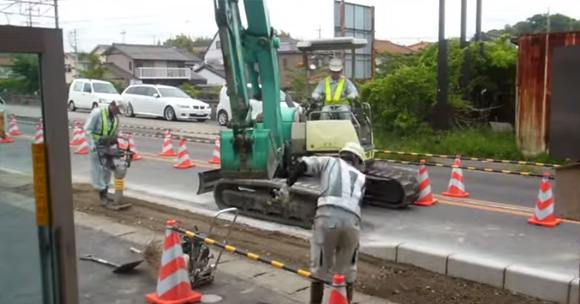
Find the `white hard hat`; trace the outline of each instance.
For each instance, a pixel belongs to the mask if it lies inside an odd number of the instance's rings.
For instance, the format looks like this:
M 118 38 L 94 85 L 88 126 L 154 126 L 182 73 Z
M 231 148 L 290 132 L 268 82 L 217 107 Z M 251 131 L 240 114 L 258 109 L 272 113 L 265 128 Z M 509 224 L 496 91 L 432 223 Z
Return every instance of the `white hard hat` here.
M 332 58 L 329 63 L 329 65 L 330 71 L 335 72 L 339 72 L 343 70 L 342 60 L 337 58 Z
M 347 142 L 343 148 L 339 151 L 339 153 L 346 152 L 344 151 L 349 152 L 355 155 L 360 158 L 361 162 L 365 163 L 364 162 L 364 156 L 365 154 L 364 149 L 359 143 L 353 142 Z

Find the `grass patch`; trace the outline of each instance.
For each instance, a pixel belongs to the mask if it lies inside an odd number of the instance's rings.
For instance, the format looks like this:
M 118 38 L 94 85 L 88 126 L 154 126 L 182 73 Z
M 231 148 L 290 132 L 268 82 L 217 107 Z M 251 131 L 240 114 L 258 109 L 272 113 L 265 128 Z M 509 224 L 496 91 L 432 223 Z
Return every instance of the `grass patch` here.
M 479 128 L 462 131 L 460 130 L 453 130 L 442 132 L 430 131 L 426 131 L 422 133 L 402 136 L 395 133 L 383 132 L 379 130 L 375 130 L 375 144 L 378 149 L 397 151 L 427 153 L 453 155 L 459 154 L 463 156 L 472 157 L 514 160 L 521 160 L 548 163 L 563 164 L 566 160 L 553 158 L 547 155 L 543 155 L 532 158 L 525 158 L 519 150 L 516 144 L 515 135 L 512 133 L 500 133 L 494 132 L 489 128 Z M 389 158 L 395 159 L 414 160 L 422 158 L 420 157 L 405 157 L 393 155 L 389 155 Z

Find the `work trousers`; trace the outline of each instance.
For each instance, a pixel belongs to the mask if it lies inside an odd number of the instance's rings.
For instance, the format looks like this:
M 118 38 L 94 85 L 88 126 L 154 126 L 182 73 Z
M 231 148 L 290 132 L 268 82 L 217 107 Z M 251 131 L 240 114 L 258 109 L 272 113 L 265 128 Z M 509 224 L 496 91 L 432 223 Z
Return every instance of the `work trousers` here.
M 101 191 L 105 189 L 109 185 L 111 180 L 112 174 L 111 170 L 103 167 L 100 162 L 98 154 L 95 149 L 95 151 L 90 151 L 91 172 L 92 182 L 94 189 Z
M 326 279 L 332 281 L 333 274 L 341 274 L 345 276 L 346 283 L 353 283 L 356 279 L 360 232 L 360 218 L 353 213 L 339 207 L 329 206 L 320 206 L 317 211 L 313 227 L 313 232 L 311 242 L 311 269 L 312 273 Z
M 337 117 L 342 120 L 351 120 L 351 106 L 349 105 L 342 105 L 338 104 L 340 105 L 327 105 L 323 106 L 321 115 L 320 116 L 320 120 L 330 120 L 332 116 L 333 117 Z M 341 113 L 334 113 L 334 114 L 331 112 L 343 112 Z M 349 111 L 347 112 L 344 111 Z

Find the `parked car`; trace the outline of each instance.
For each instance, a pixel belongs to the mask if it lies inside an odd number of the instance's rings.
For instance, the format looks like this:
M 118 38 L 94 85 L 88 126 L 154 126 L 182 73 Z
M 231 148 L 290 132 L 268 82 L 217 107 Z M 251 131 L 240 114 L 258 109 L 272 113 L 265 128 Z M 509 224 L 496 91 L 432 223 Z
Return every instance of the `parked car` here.
M 69 110 L 74 111 L 77 109 L 92 109 L 99 106 L 107 105 L 113 101 L 117 102 L 121 101 L 121 96 L 113 85 L 109 82 L 100 80 L 86 79 L 75 79 L 71 84 L 69 89 L 68 104 Z
M 227 94 L 227 86 L 224 85 L 221 89 L 219 99 L 219 103 L 216 110 L 217 116 L 217 120 L 220 125 L 225 126 L 228 122 L 231 117 L 231 108 L 229 96 Z M 288 107 L 288 102 L 292 102 L 294 106 L 298 108 L 298 112 L 302 113 L 303 109 L 300 105 L 292 100 L 289 94 L 287 94 L 281 90 L 280 93 L 280 103 L 281 107 Z M 262 102 L 251 98 L 250 101 L 250 105 L 252 113 L 252 118 L 255 119 L 262 111 Z M 251 84 L 248 84 L 248 95 L 253 96 Z
M 125 115 L 131 117 L 138 115 L 157 117 L 162 117 L 169 121 L 178 120 L 195 120 L 203 122 L 210 119 L 211 108 L 207 103 L 192 98 L 180 89 L 175 87 L 163 85 L 141 84 L 137 84 L 127 87 L 122 94 L 122 100 L 125 107 Z

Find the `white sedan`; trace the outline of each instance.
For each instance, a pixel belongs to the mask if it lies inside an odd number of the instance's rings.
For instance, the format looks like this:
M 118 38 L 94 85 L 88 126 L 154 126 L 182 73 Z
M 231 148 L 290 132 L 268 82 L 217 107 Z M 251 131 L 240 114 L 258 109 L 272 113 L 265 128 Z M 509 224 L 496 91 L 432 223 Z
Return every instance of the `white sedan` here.
M 205 121 L 210 119 L 211 111 L 210 105 L 197 99 L 194 99 L 178 88 L 170 86 L 145 84 L 132 85 L 125 89 L 121 95 L 125 110 L 125 115 L 131 117 L 139 115 L 145 116 L 162 117 L 169 121 L 178 120 L 190 120 Z

